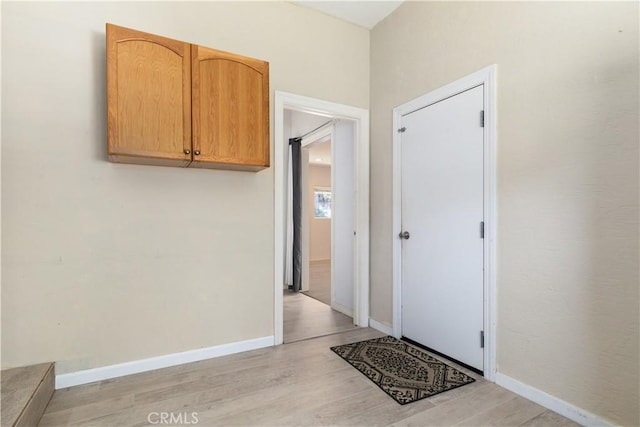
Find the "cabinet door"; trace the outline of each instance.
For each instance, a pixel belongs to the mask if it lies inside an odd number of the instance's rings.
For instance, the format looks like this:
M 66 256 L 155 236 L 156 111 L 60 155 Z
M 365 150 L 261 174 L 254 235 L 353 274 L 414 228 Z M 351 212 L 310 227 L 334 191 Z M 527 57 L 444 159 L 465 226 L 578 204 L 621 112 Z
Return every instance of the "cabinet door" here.
M 190 44 L 113 25 L 107 23 L 108 146 L 109 159 L 115 162 L 187 166 L 191 160 L 191 125 Z
M 258 170 L 269 166 L 269 63 L 229 53 L 192 45 L 193 147 L 194 153 L 192 167 L 204 167 L 247 170 Z

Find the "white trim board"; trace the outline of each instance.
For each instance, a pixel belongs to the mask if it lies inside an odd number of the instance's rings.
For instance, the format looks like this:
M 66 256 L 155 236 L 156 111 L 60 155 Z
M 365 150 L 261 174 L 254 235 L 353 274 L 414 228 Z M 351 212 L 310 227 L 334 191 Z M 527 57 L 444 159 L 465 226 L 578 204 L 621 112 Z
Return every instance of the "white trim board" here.
M 498 372 L 495 377 L 496 384 L 559 414 L 575 422 L 585 426 L 614 426 L 615 424 L 609 422 L 585 410 L 531 386 Z
M 346 119 L 355 121 L 356 199 L 357 206 L 355 226 L 356 230 L 354 284 L 354 322 L 359 326 L 364 327 L 368 326 L 369 316 L 369 110 L 275 90 L 274 111 L 274 235 L 274 332 L 276 345 L 283 344 L 283 297 L 282 284 L 284 280 L 285 216 L 285 173 L 284 111 L 287 109 L 321 115 L 336 119 Z
M 484 327 L 485 335 L 484 362 L 484 375 L 487 380 L 495 381 L 496 367 L 496 257 L 497 202 L 496 177 L 497 118 L 496 105 L 496 81 L 497 65 L 492 65 L 478 71 L 394 108 L 393 113 L 393 129 L 399 129 L 402 116 L 480 85 L 484 85 L 484 116 L 485 120 L 484 133 L 484 216 L 485 227 L 484 250 Z M 392 295 L 393 321 L 393 336 L 400 338 L 402 334 L 401 269 L 401 241 L 398 235 L 401 231 L 401 164 L 400 133 L 393 131 L 393 170 L 392 174 L 393 186 L 393 212 L 392 217 L 393 229 L 393 291 Z
M 301 147 L 306 147 L 313 144 L 318 141 L 324 138 L 330 137 L 331 140 L 333 140 L 333 136 L 335 120 L 332 120 L 314 131 L 310 134 L 302 138 Z
M 118 377 L 140 373 L 159 369 L 213 358 L 272 346 L 274 345 L 274 336 L 268 336 L 259 338 L 242 341 L 166 355 L 133 361 L 81 371 L 56 375 L 55 389 L 70 387 Z
M 369 320 L 369 325 L 370 327 L 388 335 L 393 335 L 393 329 L 392 327 L 381 322 L 379 322 L 371 318 Z

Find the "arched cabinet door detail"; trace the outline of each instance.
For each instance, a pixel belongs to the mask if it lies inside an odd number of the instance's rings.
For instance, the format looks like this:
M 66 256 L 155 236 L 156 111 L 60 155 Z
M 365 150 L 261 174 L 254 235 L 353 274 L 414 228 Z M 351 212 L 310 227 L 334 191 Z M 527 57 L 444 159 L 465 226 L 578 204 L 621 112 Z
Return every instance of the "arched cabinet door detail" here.
M 192 167 L 208 167 L 212 164 L 232 169 L 258 170 L 269 166 L 269 64 L 263 61 L 199 46 L 192 45 L 192 97 L 193 143 L 194 153 Z
M 108 119 L 108 153 L 110 160 L 118 162 L 186 166 L 191 162 L 191 67 L 190 44 L 113 25 L 107 23 L 107 79 Z
M 113 162 L 155 165 L 226 169 L 257 171 L 270 166 L 269 102 L 269 63 L 264 61 L 191 44 L 114 25 L 106 24 L 107 66 L 108 157 Z

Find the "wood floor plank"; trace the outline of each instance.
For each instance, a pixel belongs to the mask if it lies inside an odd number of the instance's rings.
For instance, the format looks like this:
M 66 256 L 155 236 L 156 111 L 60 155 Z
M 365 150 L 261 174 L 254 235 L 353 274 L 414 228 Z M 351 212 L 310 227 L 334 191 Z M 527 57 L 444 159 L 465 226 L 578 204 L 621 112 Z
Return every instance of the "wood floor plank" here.
M 421 412 L 434 406 L 428 399 L 415 402 L 410 405 L 401 405 L 390 398 L 380 389 L 364 391 L 336 404 L 323 404 L 302 412 L 300 417 L 297 421 L 302 425 L 338 425 L 361 426 L 385 426 L 399 419 Z
M 385 336 L 371 328 L 358 328 L 343 332 L 279 346 L 251 351 L 56 391 L 42 419 L 41 426 L 149 426 L 149 415 L 166 412 L 187 417 L 196 414 L 199 426 L 343 426 L 478 425 L 514 425 L 571 427 L 575 424 L 466 370 L 461 369 L 475 378 L 476 382 L 406 405 L 400 405 L 359 372 L 331 351 L 329 347 Z
M 259 425 L 263 423 L 270 425 L 276 424 L 281 425 L 300 425 L 301 415 L 310 413 L 313 405 L 322 400 L 328 402 L 337 403 L 354 395 L 367 386 L 365 378 L 351 375 L 352 369 L 348 369 L 338 375 L 331 374 L 317 379 L 306 388 L 303 383 L 295 383 L 277 390 L 276 398 L 271 397 L 267 400 L 258 404 L 253 404 L 251 409 L 247 409 L 247 402 L 242 402 L 237 410 L 221 418 L 217 417 L 214 418 L 219 425 Z
M 522 424 L 522 426 L 531 427 L 578 427 L 578 424 L 550 410 L 545 410 L 543 413 L 532 419 Z
M 318 260 L 309 262 L 309 290 L 305 294 L 327 305 L 331 305 L 331 260 Z
M 329 306 L 315 299 L 300 293 L 296 293 L 285 291 L 284 298 L 284 342 L 288 343 L 320 336 L 338 333 L 358 328 L 353 323 L 352 318 L 334 310 Z
M 53 413 L 46 411 L 41 420 L 39 425 L 44 427 L 49 426 L 72 425 L 78 423 L 85 424 L 89 421 L 115 412 L 119 412 L 124 409 L 133 407 L 133 393 L 127 394 L 111 398 L 100 399 L 93 403 L 86 405 L 76 407 L 66 410 Z
M 543 413 L 546 409 L 530 401 L 519 396 L 515 397 L 503 403 L 483 411 L 458 423 L 458 425 L 469 426 L 481 425 L 486 426 L 515 426 L 520 425 L 534 418 Z
M 388 398 L 384 395 L 380 393 L 371 393 L 371 389 L 350 394 L 350 395 L 337 400 L 334 399 L 329 401 L 322 399 L 307 405 L 294 413 L 287 416 L 281 419 L 282 424 L 291 426 L 338 425 L 344 420 L 346 414 L 361 414 L 369 411 L 385 403 Z
M 272 348 L 267 348 L 191 363 L 102 381 L 79 386 L 61 389 L 56 391 L 47 409 L 48 412 L 57 412 L 75 406 L 93 403 L 96 399 L 106 396 L 116 396 L 134 389 L 139 393 L 158 389 L 164 386 L 170 386 L 193 381 L 204 376 L 213 375 L 218 375 L 222 372 L 231 373 L 244 368 L 263 365 L 267 362 L 260 358 L 267 352 L 271 352 Z
M 516 396 L 512 392 L 492 384 L 484 384 L 471 392 L 463 394 L 457 398 L 445 402 L 407 418 L 401 420 L 392 424 L 396 426 L 435 426 L 454 425 L 484 410 L 490 406 L 496 406 Z

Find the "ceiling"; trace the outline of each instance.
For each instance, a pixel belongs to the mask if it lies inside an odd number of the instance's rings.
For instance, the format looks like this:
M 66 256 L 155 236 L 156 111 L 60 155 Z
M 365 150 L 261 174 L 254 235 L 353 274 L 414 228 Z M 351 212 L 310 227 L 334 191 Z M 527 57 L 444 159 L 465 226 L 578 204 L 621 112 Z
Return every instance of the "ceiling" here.
M 381 1 L 361 1 L 357 0 L 345 1 L 324 1 L 299 0 L 291 2 L 301 6 L 311 8 L 366 28 L 371 29 L 401 5 L 403 0 Z

